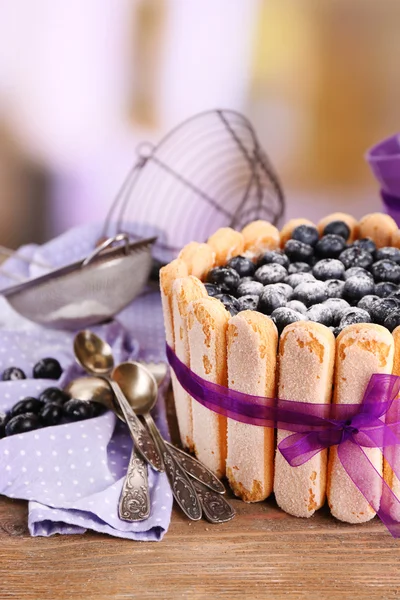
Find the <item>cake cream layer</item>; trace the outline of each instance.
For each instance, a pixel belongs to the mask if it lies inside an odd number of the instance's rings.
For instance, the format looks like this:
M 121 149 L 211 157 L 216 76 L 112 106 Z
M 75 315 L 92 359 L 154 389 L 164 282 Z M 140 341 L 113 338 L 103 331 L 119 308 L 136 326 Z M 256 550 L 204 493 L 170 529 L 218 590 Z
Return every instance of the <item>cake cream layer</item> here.
M 389 331 L 381 326 L 373 324 L 358 324 L 349 326 L 337 337 L 336 350 L 336 364 L 334 402 L 339 403 L 361 403 L 370 378 L 375 373 L 392 373 L 394 353 L 394 344 L 393 337 Z M 327 496 L 331 512 L 337 519 L 350 523 L 360 523 L 368 521 L 374 517 L 375 513 L 373 509 L 369 504 L 345 471 L 338 456 L 336 447 L 331 447 L 329 456 Z M 377 480 L 369 470 L 364 479 L 371 490 L 374 506 L 379 506 L 382 490 L 382 482 Z M 383 474 L 383 462 L 381 450 L 373 448 L 364 448 L 365 453 L 377 471 Z M 357 448 L 347 450 L 356 452 Z
M 227 336 L 228 387 L 244 393 L 271 398 L 275 396 L 276 378 L 276 358 L 278 335 L 274 323 L 266 316 L 253 311 L 243 311 L 229 320 Z M 242 423 L 228 418 L 227 429 L 227 441 L 228 447 L 226 469 L 229 482 L 234 493 L 246 502 L 254 502 L 266 499 L 272 493 L 275 434 L 273 429 Z
M 335 339 L 331 331 L 321 324 L 312 322 L 298 322 L 286 327 L 281 337 L 279 347 L 279 373 L 278 394 L 279 398 L 308 403 L 329 404 L 331 399 L 335 349 Z M 327 461 L 327 450 L 320 452 L 299 467 L 291 468 L 277 448 L 275 462 L 274 494 L 278 505 L 286 512 L 298 517 L 309 517 L 324 504 L 326 491 Z M 293 433 L 278 429 L 277 444 Z

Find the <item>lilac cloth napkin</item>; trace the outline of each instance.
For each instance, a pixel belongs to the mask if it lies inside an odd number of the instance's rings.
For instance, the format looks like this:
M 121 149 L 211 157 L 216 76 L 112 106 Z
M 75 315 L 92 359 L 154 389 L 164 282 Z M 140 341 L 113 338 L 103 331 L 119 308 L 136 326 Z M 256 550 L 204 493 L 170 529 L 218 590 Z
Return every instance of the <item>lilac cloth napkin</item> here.
M 82 533 L 89 529 L 124 538 L 145 541 L 161 540 L 169 525 L 172 506 L 172 496 L 166 476 L 149 469 L 149 482 L 152 510 L 149 519 L 136 523 L 127 523 L 118 519 L 118 502 L 132 447 L 131 441 L 125 425 L 119 422 L 112 413 L 108 412 L 103 415 L 86 421 L 45 428 L 0 440 L 0 493 L 10 497 L 29 500 L 29 529 L 32 535 L 48 536 L 57 533 Z M 0 304 L 0 317 L 3 328 L 0 332 L 0 372 L 12 365 L 20 366 L 30 378 L 33 365 L 41 358 L 49 356 L 59 359 L 64 371 L 59 382 L 29 379 L 21 381 L 0 382 L 0 411 L 5 411 L 25 396 L 38 396 L 43 389 L 52 385 L 64 385 L 73 378 L 82 375 L 83 371 L 74 361 L 72 345 L 74 334 L 41 328 L 23 319 L 12 310 L 2 297 Z M 111 344 L 117 362 L 131 358 L 149 361 L 165 360 L 162 315 L 159 293 L 147 292 L 120 313 L 112 323 L 91 328 Z M 31 245 L 21 249 L 24 254 L 58 266 L 79 259 L 91 250 L 100 232 L 100 226 L 77 228 L 39 248 Z M 165 414 L 164 394 L 169 381 L 165 381 L 160 392 L 155 417 L 164 436 L 168 436 Z M 26 276 L 38 275 L 37 269 L 13 258 L 5 263 L 5 268 Z M 4 329 L 4 323 L 12 323 L 12 329 Z M 1 278 L 0 287 L 8 280 Z

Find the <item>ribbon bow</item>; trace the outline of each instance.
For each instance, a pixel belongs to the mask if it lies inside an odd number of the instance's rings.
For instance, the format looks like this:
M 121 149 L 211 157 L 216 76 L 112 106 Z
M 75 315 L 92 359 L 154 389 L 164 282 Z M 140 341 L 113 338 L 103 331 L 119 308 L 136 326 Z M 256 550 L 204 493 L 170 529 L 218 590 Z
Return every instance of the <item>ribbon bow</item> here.
M 352 481 L 395 538 L 400 536 L 400 501 L 368 456 L 368 448 L 378 448 L 396 478 L 400 479 L 400 402 L 397 398 L 400 390 L 400 377 L 383 374 L 375 374 L 371 376 L 361 404 L 312 404 L 282 399 L 249 395 L 211 383 L 197 375 L 181 362 L 171 348 L 167 345 L 167 358 L 179 382 L 189 395 L 208 409 L 234 420 L 253 425 L 282 429 L 293 433 L 280 442 L 278 449 L 293 468 L 303 464 L 319 452 L 333 446 L 337 447 L 338 458 Z M 382 490 L 380 494 L 376 495 L 376 490 Z

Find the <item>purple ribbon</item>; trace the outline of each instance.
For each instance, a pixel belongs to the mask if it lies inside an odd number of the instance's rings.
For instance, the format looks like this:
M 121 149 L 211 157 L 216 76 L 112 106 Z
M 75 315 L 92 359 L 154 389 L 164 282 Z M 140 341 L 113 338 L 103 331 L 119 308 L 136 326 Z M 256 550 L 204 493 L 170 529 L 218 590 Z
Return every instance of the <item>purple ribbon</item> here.
M 393 536 L 400 537 L 400 501 L 367 456 L 364 448 L 379 448 L 396 478 L 400 479 L 400 402 L 397 398 L 400 390 L 400 377 L 383 374 L 375 374 L 371 376 L 361 404 L 311 404 L 283 399 L 249 395 L 206 381 L 181 362 L 172 349 L 167 345 L 167 358 L 180 384 L 191 397 L 210 410 L 234 420 L 253 425 L 283 429 L 294 433 L 280 442 L 278 448 L 292 468 L 303 464 L 319 452 L 332 446 L 337 446 L 338 457 L 348 475 Z M 382 487 L 382 496 L 377 500 L 373 490 Z

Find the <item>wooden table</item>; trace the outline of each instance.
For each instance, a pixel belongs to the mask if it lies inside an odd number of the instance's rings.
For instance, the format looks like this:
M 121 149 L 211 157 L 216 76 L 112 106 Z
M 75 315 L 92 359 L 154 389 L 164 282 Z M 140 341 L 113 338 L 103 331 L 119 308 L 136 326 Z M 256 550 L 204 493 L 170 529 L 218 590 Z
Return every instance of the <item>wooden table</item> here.
M 203 521 L 191 523 L 175 510 L 169 532 L 161 543 L 137 543 L 94 533 L 37 538 L 30 538 L 27 529 L 27 506 L 25 502 L 0 498 L 0 600 L 119 599 L 135 598 L 180 599 L 226 598 L 299 599 L 391 599 L 400 597 L 400 541 L 393 540 L 378 520 L 362 526 L 348 526 L 340 524 L 323 511 L 309 520 L 302 520 L 290 517 L 278 509 L 272 500 L 256 505 L 248 505 L 233 499 L 238 515 L 233 521 L 221 526 L 213 526 Z

